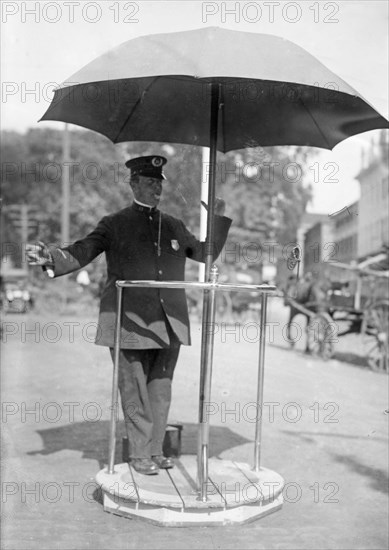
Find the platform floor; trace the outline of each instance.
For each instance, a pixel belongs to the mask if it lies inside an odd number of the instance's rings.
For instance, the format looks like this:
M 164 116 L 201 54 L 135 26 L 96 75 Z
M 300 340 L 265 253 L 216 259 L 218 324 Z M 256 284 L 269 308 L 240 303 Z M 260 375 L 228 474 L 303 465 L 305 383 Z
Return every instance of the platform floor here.
M 207 501 L 203 502 L 200 498 L 196 480 L 197 474 L 197 457 L 193 455 L 185 455 L 175 461 L 175 468 L 161 471 L 158 475 L 146 476 L 138 473 L 126 463 L 115 465 L 115 474 L 108 474 L 106 469 L 99 472 L 95 478 L 102 487 L 104 495 L 104 510 L 124 516 L 136 516 L 161 525 L 211 524 L 242 523 L 258 518 L 280 508 L 282 504 L 282 491 L 284 483 L 282 476 L 271 470 L 262 467 L 257 474 L 247 464 L 211 458 L 208 463 L 209 475 L 207 486 Z

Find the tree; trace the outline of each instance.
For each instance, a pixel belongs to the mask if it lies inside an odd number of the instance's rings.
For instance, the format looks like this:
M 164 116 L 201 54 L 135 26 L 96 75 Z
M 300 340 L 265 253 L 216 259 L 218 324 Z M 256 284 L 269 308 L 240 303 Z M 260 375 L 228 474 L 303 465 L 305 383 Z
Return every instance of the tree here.
M 284 245 L 296 241 L 296 233 L 312 192 L 304 169 L 310 156 L 315 154 L 315 150 L 299 147 L 269 147 L 265 149 L 260 147 L 227 153 L 219 163 L 217 171 L 219 184 L 224 187 L 223 191 L 233 209 L 232 217 L 234 221 L 225 250 L 235 250 L 235 254 L 226 255 L 227 264 L 229 259 L 236 263 L 238 252 L 249 247 L 260 247 L 264 243 L 277 243 L 279 253 Z M 240 269 L 246 269 L 252 263 L 261 263 L 264 258 L 259 254 L 239 254 Z
M 106 214 L 119 210 L 131 202 L 132 195 L 129 185 L 129 173 L 124 164 L 128 158 L 150 154 L 162 154 L 169 160 L 165 170 L 168 177 L 161 203 L 162 210 L 182 219 L 194 233 L 198 233 L 200 214 L 200 203 L 202 168 L 202 152 L 200 147 L 176 144 L 131 142 L 114 145 L 106 138 L 94 132 L 73 129 L 70 133 L 70 178 L 71 196 L 70 213 L 71 241 L 83 237 L 95 227 L 97 221 Z M 273 147 L 264 149 L 256 147 L 217 155 L 217 193 L 227 200 L 234 221 L 228 239 L 241 245 L 271 240 L 286 243 L 294 239 L 300 220 L 310 196 L 310 189 L 302 169 L 312 151 L 301 147 Z M 28 204 L 37 208 L 39 224 L 31 239 L 54 243 L 60 243 L 62 155 L 62 131 L 40 128 L 30 130 L 24 135 L 13 132 L 2 132 L 1 144 L 3 204 Z M 96 263 L 89 269 L 100 277 L 104 269 L 104 263 Z M 4 240 L 16 237 L 11 224 L 7 224 Z

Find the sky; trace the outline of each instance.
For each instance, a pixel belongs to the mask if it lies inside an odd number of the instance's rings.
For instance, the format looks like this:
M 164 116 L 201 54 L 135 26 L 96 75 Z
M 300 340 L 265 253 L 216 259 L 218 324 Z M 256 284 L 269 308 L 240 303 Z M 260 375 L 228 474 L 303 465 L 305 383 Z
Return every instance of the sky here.
M 29 128 L 48 127 L 64 127 L 59 123 L 37 122 L 49 106 L 54 86 L 63 82 L 97 56 L 123 42 L 142 35 L 215 26 L 244 31 L 273 34 L 288 39 L 303 47 L 354 88 L 379 112 L 388 119 L 388 4 L 387 0 L 305 1 L 214 2 L 196 1 L 95 1 L 12 1 L 2 0 L 1 5 L 1 129 L 25 131 Z M 320 151 L 316 167 L 308 167 L 312 174 L 314 201 L 308 206 L 311 212 L 332 213 L 359 199 L 359 186 L 355 178 L 361 167 L 361 150 L 369 149 L 372 140 L 377 140 L 378 132 L 372 131 L 345 140 L 332 151 Z

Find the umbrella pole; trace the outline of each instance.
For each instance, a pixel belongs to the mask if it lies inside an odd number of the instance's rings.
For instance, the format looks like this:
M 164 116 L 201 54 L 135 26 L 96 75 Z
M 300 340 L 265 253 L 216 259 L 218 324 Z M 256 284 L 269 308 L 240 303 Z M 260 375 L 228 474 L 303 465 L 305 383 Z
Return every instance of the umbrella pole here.
M 264 371 L 265 357 L 266 317 L 267 315 L 267 295 L 265 292 L 261 297 L 260 329 L 259 350 L 258 370 L 257 393 L 257 412 L 255 434 L 254 459 L 254 469 L 256 473 L 260 473 L 261 449 L 262 428 L 263 408 Z
M 120 348 L 121 324 L 122 316 L 123 294 L 123 289 L 121 286 L 117 286 L 117 302 L 116 319 L 114 341 L 114 360 L 112 384 L 111 403 L 111 416 L 110 420 L 109 443 L 108 474 L 114 474 L 116 437 L 116 423 L 118 407 L 118 388 L 119 370 Z
M 209 448 L 209 426 L 208 415 L 211 392 L 211 385 L 214 337 L 215 303 L 215 291 L 204 291 L 202 325 L 201 361 L 200 376 L 199 417 L 198 472 L 198 478 L 200 497 L 203 502 L 207 501 L 208 462 Z M 211 110 L 210 133 L 210 156 L 208 202 L 206 249 L 205 274 L 205 281 L 217 281 L 217 270 L 213 271 L 211 277 L 211 268 L 213 260 L 214 242 L 214 223 L 216 164 L 218 120 L 220 93 L 220 84 L 211 83 Z

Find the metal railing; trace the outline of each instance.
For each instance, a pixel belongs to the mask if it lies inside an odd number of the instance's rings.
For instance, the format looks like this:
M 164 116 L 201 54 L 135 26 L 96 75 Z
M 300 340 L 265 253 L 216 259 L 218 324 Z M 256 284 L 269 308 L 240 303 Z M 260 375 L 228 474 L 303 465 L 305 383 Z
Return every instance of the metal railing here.
M 116 435 L 116 414 L 118 399 L 118 383 L 121 327 L 122 322 L 123 288 L 187 289 L 201 289 L 208 295 L 206 313 L 207 318 L 204 326 L 208 327 L 207 334 L 203 334 L 201 356 L 200 394 L 199 401 L 199 435 L 198 464 L 198 487 L 201 500 L 205 502 L 207 498 L 209 427 L 206 408 L 210 401 L 211 387 L 214 337 L 215 305 L 216 292 L 221 291 L 248 291 L 261 293 L 261 299 L 257 395 L 257 410 L 254 453 L 254 469 L 257 473 L 260 469 L 261 448 L 263 391 L 265 350 L 265 333 L 267 310 L 267 295 L 276 292 L 276 287 L 272 285 L 233 284 L 217 282 L 218 275 L 216 265 L 211 270 L 209 282 L 174 281 L 119 280 L 116 282 L 117 292 L 117 305 L 114 344 L 114 360 L 112 390 L 112 406 L 110 426 L 108 473 L 114 474 Z

